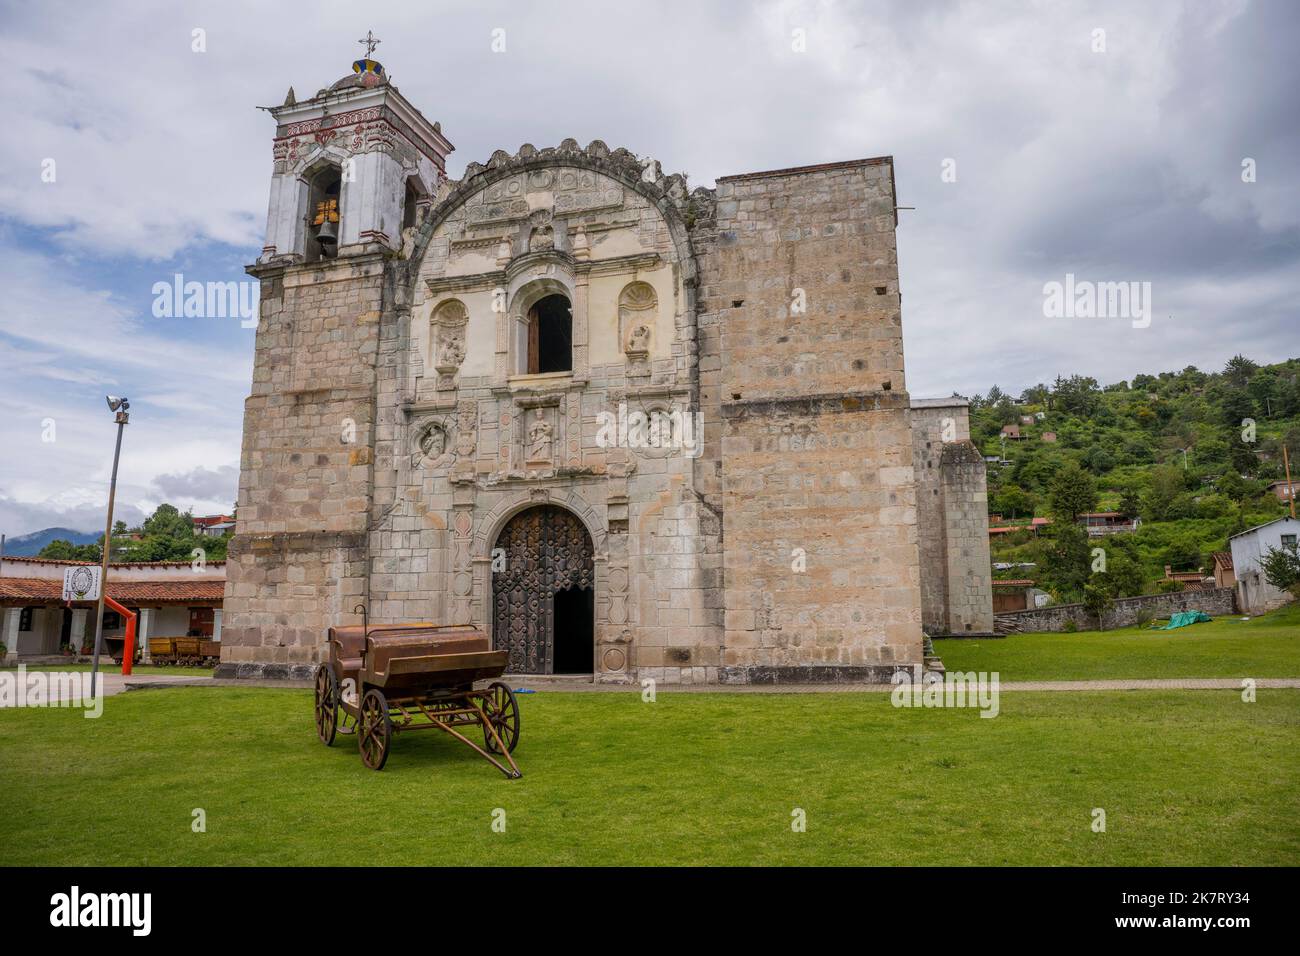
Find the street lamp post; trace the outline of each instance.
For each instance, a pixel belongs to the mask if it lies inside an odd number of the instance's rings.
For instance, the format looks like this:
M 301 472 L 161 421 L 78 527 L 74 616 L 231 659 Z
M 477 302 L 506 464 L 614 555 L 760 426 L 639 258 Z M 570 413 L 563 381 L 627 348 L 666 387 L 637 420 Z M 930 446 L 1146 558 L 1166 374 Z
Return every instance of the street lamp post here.
M 95 623 L 95 638 L 93 652 L 91 692 L 92 700 L 97 695 L 97 678 L 102 641 L 104 607 L 108 581 L 107 574 L 111 544 L 116 483 L 122 442 L 123 428 L 129 421 L 129 401 L 125 398 L 106 396 L 106 401 L 110 410 L 115 413 L 115 421 L 118 427 L 110 484 L 106 525 L 102 549 L 100 586 Z

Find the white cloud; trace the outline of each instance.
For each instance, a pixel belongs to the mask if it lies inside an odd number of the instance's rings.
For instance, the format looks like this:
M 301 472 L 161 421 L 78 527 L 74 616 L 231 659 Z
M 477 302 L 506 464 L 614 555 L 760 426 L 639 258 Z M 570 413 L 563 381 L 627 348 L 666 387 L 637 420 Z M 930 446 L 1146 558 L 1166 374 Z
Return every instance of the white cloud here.
M 255 106 L 279 103 L 291 84 L 303 98 L 345 73 L 367 26 L 384 40 L 377 53 L 401 91 L 457 143 L 450 172 L 503 148 L 599 138 L 650 156 L 706 185 L 721 175 L 883 154 L 895 156 L 901 215 L 899 253 L 909 389 L 919 396 L 1018 387 L 1076 371 L 1109 381 L 1191 364 L 1214 368 L 1238 350 L 1266 362 L 1295 352 L 1300 130 L 1293 102 L 1300 74 L 1292 48 L 1299 14 L 1291 3 L 1246 2 L 951 5 L 783 0 L 705 4 L 674 0 L 648 8 L 595 3 L 380 6 L 358 20 L 355 4 L 267 5 L 245 0 L 194 8 L 161 0 L 106 5 L 9 7 L 0 52 L 8 65 L 6 135 L 0 142 L 0 210 L 13 227 L 39 231 L 61 254 L 40 255 L 0 232 L 0 369 L 0 441 L 15 452 L 0 461 L 0 493 L 34 505 L 64 487 L 71 507 L 102 500 L 110 435 L 96 396 L 109 388 L 136 393 L 123 470 L 124 491 L 144 508 L 158 499 L 158 477 L 236 466 L 252 339 L 227 339 L 182 320 L 162 324 L 141 314 L 140 290 L 89 277 L 108 263 L 157 261 L 162 280 L 220 242 L 251 260 L 260 246 L 269 180 L 272 121 Z M 1097 280 L 1151 280 L 1158 309 L 1150 330 L 1048 321 L 1042 316 L 1041 285 L 1068 272 Z M 39 423 L 50 416 L 59 423 L 57 445 L 39 443 Z M 491 53 L 491 30 L 506 28 L 508 53 Z M 1241 183 L 1242 158 L 1257 161 L 1258 182 Z M 958 182 L 939 180 L 945 158 L 957 160 Z M 190 50 L 194 27 L 206 29 L 207 53 Z M 1091 52 L 1092 29 L 1106 29 L 1106 53 Z M 39 180 L 44 158 L 57 161 L 57 182 Z M 807 53 L 790 49 L 795 27 L 806 30 Z

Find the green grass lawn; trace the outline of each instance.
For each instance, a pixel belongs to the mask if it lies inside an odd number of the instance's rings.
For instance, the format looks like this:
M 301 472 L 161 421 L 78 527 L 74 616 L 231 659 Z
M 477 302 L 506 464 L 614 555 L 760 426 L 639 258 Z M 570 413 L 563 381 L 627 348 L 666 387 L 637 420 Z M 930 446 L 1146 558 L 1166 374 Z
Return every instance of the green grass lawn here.
M 309 691 L 190 687 L 133 692 L 108 699 L 100 720 L 57 709 L 0 710 L 0 864 L 962 864 L 1300 864 L 1300 690 L 1262 690 L 1254 704 L 1234 692 L 1004 693 L 999 717 L 984 720 L 973 710 L 898 709 L 886 694 L 660 694 L 654 704 L 633 693 L 543 692 L 522 697 L 521 780 L 508 781 L 468 749 L 432 731 L 397 737 L 386 771 L 365 770 L 349 737 L 327 750 L 315 737 Z M 191 832 L 192 809 L 206 810 L 207 833 Z M 807 833 L 791 832 L 791 810 L 807 812 Z M 1107 812 L 1107 833 L 1091 832 L 1092 809 Z M 507 832 L 491 832 L 493 809 L 506 810 Z
M 948 671 L 999 671 L 1002 681 L 1144 678 L 1187 678 L 1300 677 L 1300 602 L 1266 615 L 1243 622 L 1239 616 L 1224 617 L 1170 631 L 1129 628 L 1100 632 L 1022 634 L 996 639 L 940 639 L 933 642 Z

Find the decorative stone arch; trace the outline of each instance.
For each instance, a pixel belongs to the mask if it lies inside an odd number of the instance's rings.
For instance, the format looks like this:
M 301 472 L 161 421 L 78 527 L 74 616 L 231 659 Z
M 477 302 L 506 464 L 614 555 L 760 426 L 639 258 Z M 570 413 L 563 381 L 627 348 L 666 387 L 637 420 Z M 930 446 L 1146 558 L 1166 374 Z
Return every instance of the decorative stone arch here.
M 473 561 L 491 563 L 491 549 L 507 522 L 520 512 L 539 505 L 554 505 L 571 511 L 583 522 L 592 538 L 594 558 L 598 563 L 607 559 L 607 534 L 601 514 L 577 492 L 557 489 L 534 488 L 526 490 L 521 489 L 503 500 L 479 518 L 474 536 L 471 554 Z
M 318 146 L 300 155 L 292 171 L 299 179 L 307 179 L 314 175 L 327 165 L 332 165 L 338 167 L 341 173 L 345 170 L 346 164 L 351 157 L 350 153 L 336 146 Z
M 563 166 L 583 168 L 604 176 L 637 193 L 656 209 L 667 226 L 687 295 L 687 309 L 693 320 L 695 306 L 694 297 L 697 269 L 684 212 L 689 203 L 684 176 L 663 175 L 655 163 L 645 164 L 627 149 L 610 150 L 601 140 L 593 141 L 584 151 L 573 139 L 565 139 L 559 147 L 539 150 L 526 143 L 514 156 L 498 149 L 486 166 L 470 162 L 463 177 L 434 208 L 421 224 L 407 262 L 408 271 L 406 278 L 410 293 L 414 297 L 425 254 L 436 229 L 453 213 L 478 192 L 514 175 Z
M 598 673 L 602 670 L 602 647 L 613 627 L 610 617 L 608 534 L 601 514 L 578 493 L 555 489 L 533 488 L 516 492 L 504 499 L 476 520 L 470 550 L 473 569 L 473 594 L 477 596 L 472 609 L 472 622 L 489 634 L 493 634 L 494 622 L 492 567 L 492 550 L 505 527 L 516 516 L 534 507 L 551 506 L 562 508 L 570 512 L 582 523 L 591 539 L 594 574 L 594 614 L 595 666 Z
M 297 209 L 297 221 L 301 226 L 301 239 L 296 239 L 294 252 L 312 260 L 320 258 L 319 248 L 312 234 L 309 222 L 314 212 L 313 206 L 317 198 L 313 193 L 314 183 L 321 173 L 331 169 L 337 170 L 339 178 L 337 242 L 341 242 L 344 225 L 343 212 L 347 207 L 349 180 L 347 173 L 347 164 L 350 158 L 349 154 L 337 148 L 318 146 L 299 160 L 295 175 L 299 185 L 296 205 Z

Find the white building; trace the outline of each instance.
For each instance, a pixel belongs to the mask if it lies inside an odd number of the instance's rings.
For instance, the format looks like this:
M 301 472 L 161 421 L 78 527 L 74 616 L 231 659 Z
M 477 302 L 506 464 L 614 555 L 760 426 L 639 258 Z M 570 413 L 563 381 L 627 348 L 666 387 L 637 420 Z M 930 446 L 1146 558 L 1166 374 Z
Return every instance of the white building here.
M 1290 517 L 1283 517 L 1232 536 L 1229 541 L 1237 583 L 1237 606 L 1242 613 L 1258 614 L 1286 604 L 1293 596 L 1274 587 L 1264 578 L 1260 561 L 1270 548 L 1294 547 L 1300 535 L 1300 520 Z
M 94 639 L 94 602 L 62 602 L 64 568 L 83 562 L 7 556 L 0 560 L 0 644 L 5 645 L 4 663 L 61 656 L 66 645 L 74 657 Z M 220 641 L 225 569 L 223 561 L 210 561 L 197 568 L 190 562 L 110 564 L 107 594 L 138 615 L 137 644 L 143 660 L 148 661 L 148 637 L 200 636 Z M 104 646 L 124 640 L 126 626 L 121 616 L 105 608 Z

